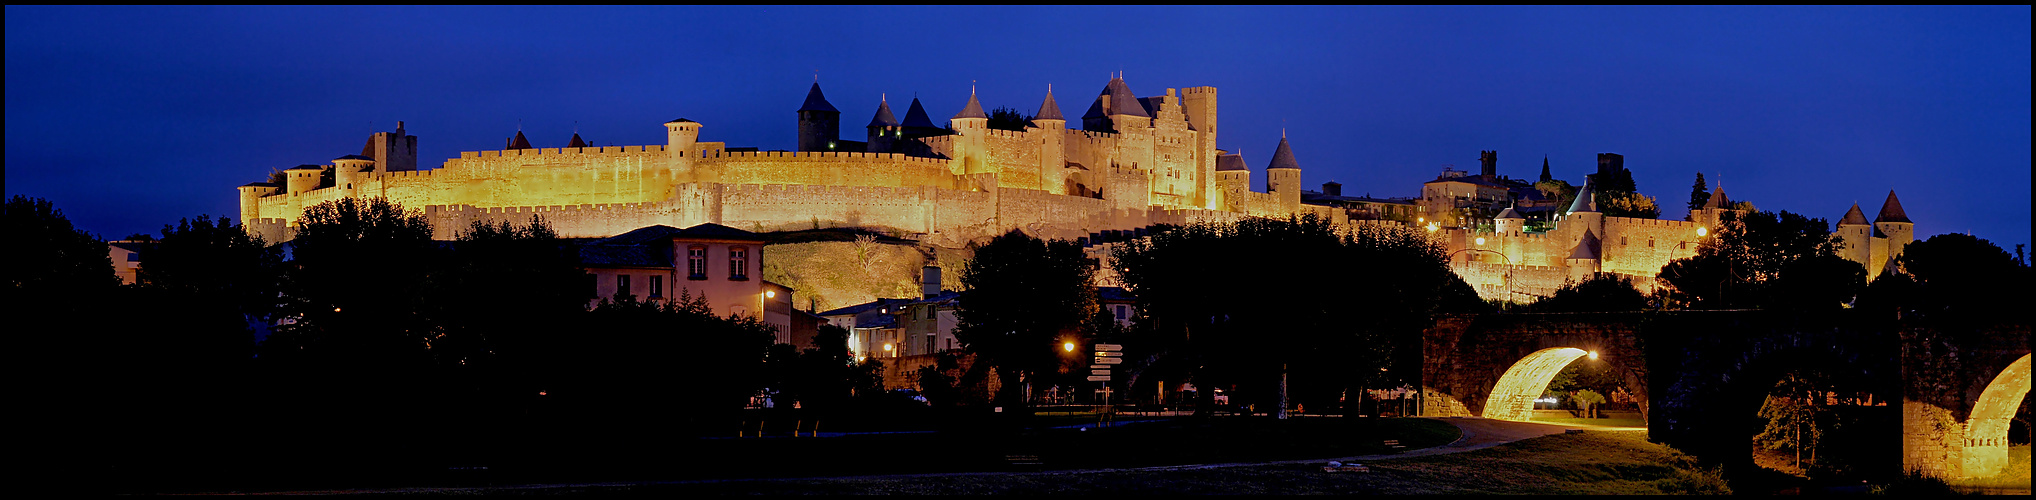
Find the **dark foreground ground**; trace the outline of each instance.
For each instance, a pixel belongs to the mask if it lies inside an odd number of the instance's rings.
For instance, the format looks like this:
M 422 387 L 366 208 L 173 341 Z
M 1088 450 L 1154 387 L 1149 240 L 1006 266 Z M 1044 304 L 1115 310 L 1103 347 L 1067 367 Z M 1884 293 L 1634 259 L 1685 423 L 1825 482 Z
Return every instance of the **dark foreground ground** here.
M 1566 435 L 1556 426 L 1471 419 L 1387 419 L 1365 428 L 1335 419 L 1284 421 L 1240 419 L 1214 422 L 1175 421 L 1120 425 L 1109 429 L 1033 431 L 975 448 L 975 453 L 939 452 L 958 447 L 954 435 L 890 435 L 888 440 L 861 442 L 852 437 L 793 440 L 718 440 L 756 450 L 791 451 L 787 446 L 825 446 L 825 450 L 806 449 L 809 459 L 786 456 L 754 469 L 756 454 L 682 464 L 667 461 L 668 470 L 633 470 L 637 480 L 541 482 L 537 484 L 485 484 L 297 490 L 288 493 L 388 495 L 541 495 L 678 497 L 695 495 L 912 494 L 966 495 L 981 494 L 1469 494 L 1618 494 L 1717 493 L 1727 490 L 1715 474 L 1704 472 L 1688 457 L 1644 440 L 1644 433 L 1627 430 L 1598 430 Z M 883 460 L 854 460 L 858 449 L 869 445 L 913 452 L 917 459 L 891 464 L 897 453 L 877 453 Z M 1323 464 L 1334 457 L 1365 464 L 1371 472 L 1324 472 Z M 1041 466 L 1019 466 L 1006 463 L 1005 451 L 1030 452 L 1041 458 Z M 1384 447 L 1387 436 L 1399 439 L 1408 449 Z

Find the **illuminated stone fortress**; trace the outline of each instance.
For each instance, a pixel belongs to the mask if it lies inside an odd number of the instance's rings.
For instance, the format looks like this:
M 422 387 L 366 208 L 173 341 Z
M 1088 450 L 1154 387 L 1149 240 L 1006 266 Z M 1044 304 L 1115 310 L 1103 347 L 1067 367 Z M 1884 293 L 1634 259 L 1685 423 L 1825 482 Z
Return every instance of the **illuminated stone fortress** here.
M 885 99 L 877 103 L 862 142 L 840 137 L 841 112 L 824 97 L 816 81 L 798 111 L 798 151 L 761 151 L 699 140 L 706 124 L 682 118 L 665 123 L 665 144 L 610 147 L 589 146 L 576 134 L 565 148 L 532 148 L 520 130 L 504 150 L 464 152 L 435 169 L 417 169 L 416 140 L 399 123 L 396 131 L 373 134 L 360 154 L 339 157 L 327 165 L 303 165 L 240 188 L 241 221 L 270 242 L 288 240 L 303 208 L 344 197 L 382 197 L 428 215 L 439 239 L 450 239 L 472 221 L 526 221 L 540 214 L 565 237 L 605 237 L 656 224 L 682 228 L 710 222 L 757 232 L 857 226 L 891 232 L 950 248 L 1015 229 L 1040 237 L 1072 239 L 1103 231 L 1254 216 L 1280 217 L 1311 212 L 1345 223 L 1343 211 L 1300 203 L 1300 170 L 1284 137 L 1267 171 L 1264 192 L 1251 191 L 1251 173 L 1237 156 L 1216 148 L 1218 127 L 1217 89 L 1210 87 L 1168 88 L 1163 96 L 1136 97 L 1121 77 L 1112 77 L 1072 129 L 1048 88 L 1037 115 L 1019 130 L 995 129 L 974 94 L 946 126 L 935 126 L 916 97 L 900 122 Z

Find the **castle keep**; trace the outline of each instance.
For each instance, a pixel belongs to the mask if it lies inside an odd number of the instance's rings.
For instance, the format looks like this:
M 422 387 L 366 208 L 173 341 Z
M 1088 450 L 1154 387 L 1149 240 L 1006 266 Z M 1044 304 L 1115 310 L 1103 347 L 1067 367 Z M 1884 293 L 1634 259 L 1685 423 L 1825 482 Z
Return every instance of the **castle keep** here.
M 1217 148 L 1217 89 L 1208 86 L 1166 90 L 1164 96 L 1136 97 L 1121 77 L 1111 79 L 1081 118 L 1081 128 L 1071 128 L 1049 89 L 1035 117 L 1020 130 L 994 129 L 974 94 L 946 126 L 935 126 L 916 97 L 902 122 L 881 99 L 861 141 L 840 138 L 840 114 L 815 83 L 798 111 L 798 151 L 759 151 L 700 140 L 705 124 L 682 118 L 667 122 L 665 144 L 612 147 L 531 148 L 519 131 L 506 150 L 466 152 L 433 170 L 416 169 L 416 138 L 403 130 L 373 134 L 361 154 L 285 170 L 280 178 L 240 186 L 241 221 L 269 241 L 287 240 L 303 208 L 343 197 L 381 197 L 428 214 L 440 239 L 450 239 L 472 221 L 524 221 L 538 213 L 566 237 L 605 237 L 651 225 L 689 227 L 707 222 L 762 232 L 850 226 L 896 231 L 940 246 L 957 246 L 1015 229 L 1040 237 L 1072 239 L 1107 230 L 1127 230 L 1155 224 L 1314 213 L 1343 223 L 1341 211 L 1300 203 L 1299 166 L 1284 138 L 1268 171 L 1265 192 L 1250 191 L 1251 174 L 1237 157 Z

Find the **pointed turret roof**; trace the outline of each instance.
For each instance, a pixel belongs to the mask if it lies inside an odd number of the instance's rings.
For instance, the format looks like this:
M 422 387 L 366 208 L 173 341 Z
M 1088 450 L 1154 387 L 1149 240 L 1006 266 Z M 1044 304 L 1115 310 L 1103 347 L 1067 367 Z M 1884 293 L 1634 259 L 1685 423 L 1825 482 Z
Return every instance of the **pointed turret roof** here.
M 1706 202 L 1703 207 L 1705 209 L 1722 209 L 1730 207 L 1730 203 L 1727 197 L 1723 192 L 1721 186 L 1714 186 L 1711 196 Z
M 898 126 L 899 122 L 894 116 L 887 103 L 887 98 L 883 98 L 880 103 L 875 115 L 867 127 L 881 127 Z
M 1126 115 L 1150 118 L 1143 105 L 1120 76 L 1111 79 L 1106 85 L 1083 118 L 1099 118 L 1115 115 Z M 1105 95 L 1110 96 L 1110 109 L 1103 109 L 1103 101 L 1101 97 Z
M 962 111 L 952 118 L 958 119 L 965 118 L 989 118 L 982 108 L 972 88 L 972 90 L 969 100 Z
M 921 128 L 940 128 L 931 122 L 919 99 L 915 97 L 909 106 L 907 114 L 902 124 L 904 127 Z
M 1875 223 L 1882 222 L 1894 222 L 1911 223 L 1895 194 L 1895 192 L 1891 190 L 1879 213 L 1875 219 Z
M 1841 219 L 1837 224 L 1841 226 L 1848 225 L 1865 225 L 1870 224 L 1865 218 L 1857 203 L 1854 203 L 1850 209 Z
M 1544 162 L 1539 179 L 1540 182 L 1547 182 L 1553 179 L 1550 173 L 1549 162 L 1546 156 L 1544 158 Z
M 1594 199 L 1592 176 L 1587 176 L 1583 186 L 1579 188 L 1575 200 L 1569 208 L 1568 213 L 1589 212 L 1598 212 Z
M 837 109 L 828 103 L 816 81 L 810 88 L 809 92 L 801 108 L 797 111 L 801 112 L 810 111 L 815 111 L 839 113 Z
M 1567 259 L 1585 259 L 1592 260 L 1599 259 L 1599 249 L 1601 242 L 1590 229 L 1586 229 L 1585 233 Z
M 1216 171 L 1249 171 L 1248 165 L 1242 158 L 1240 154 L 1224 154 L 1218 156 Z
M 1524 219 L 1526 218 L 1513 209 L 1515 208 L 1509 206 L 1496 217 L 1496 219 Z
M 574 133 L 569 142 L 567 147 L 572 148 L 579 148 L 588 147 L 588 145 L 578 133 Z
M 519 130 L 514 137 L 510 138 L 507 142 L 506 149 L 532 149 L 531 145 L 521 130 Z
M 1056 102 L 1050 88 L 1038 112 L 1034 118 L 1036 120 L 1064 120 L 1063 116 Z
M 1267 168 L 1269 169 L 1300 169 L 1290 148 L 1287 138 L 1283 136 Z

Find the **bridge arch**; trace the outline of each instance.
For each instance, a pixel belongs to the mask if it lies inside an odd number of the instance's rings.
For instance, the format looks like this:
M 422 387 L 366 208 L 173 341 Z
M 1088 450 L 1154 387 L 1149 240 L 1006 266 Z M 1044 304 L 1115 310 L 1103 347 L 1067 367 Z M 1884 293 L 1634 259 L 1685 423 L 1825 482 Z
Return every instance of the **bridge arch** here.
M 1554 376 L 1575 360 L 1588 355 L 1589 351 L 1572 347 L 1555 347 L 1536 351 L 1514 363 L 1494 385 L 1481 414 L 1482 418 L 1521 421 L 1531 420 L 1533 401 L 1544 392 Z
M 1963 460 L 1963 475 L 1970 477 L 1988 477 L 2004 472 L 2008 462 L 2008 434 L 2010 423 L 2031 386 L 2031 355 L 2025 354 L 1994 377 L 1974 405 L 1965 429 Z

